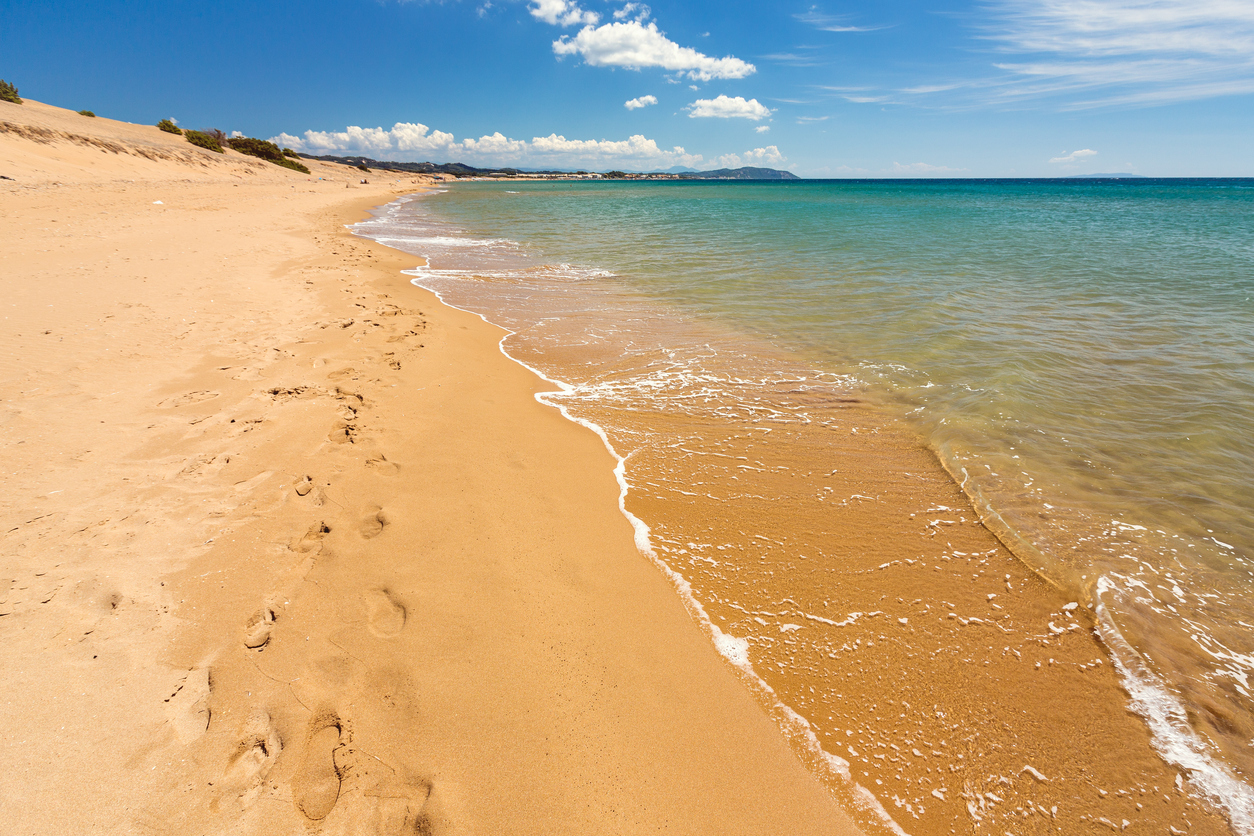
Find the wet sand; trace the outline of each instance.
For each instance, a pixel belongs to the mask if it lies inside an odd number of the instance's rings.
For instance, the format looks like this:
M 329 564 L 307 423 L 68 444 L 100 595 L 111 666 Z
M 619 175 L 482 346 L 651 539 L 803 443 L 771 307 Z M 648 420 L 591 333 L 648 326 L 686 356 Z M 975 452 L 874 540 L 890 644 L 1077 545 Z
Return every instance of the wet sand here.
M 804 358 L 636 294 L 626 282 L 596 278 L 597 263 L 569 266 L 515 257 L 509 247 L 444 246 L 437 260 L 416 278 L 452 304 L 480 312 L 517 332 L 503 343 L 507 352 L 570 388 L 541 397 L 603 430 L 623 462 L 627 510 L 649 527 L 650 547 L 658 561 L 683 578 L 676 593 L 693 595 L 692 612 L 714 639 L 748 650 L 744 680 L 776 718 L 804 759 L 869 831 L 884 829 L 875 809 L 859 805 L 869 790 L 898 825 L 912 834 L 1122 831 L 1228 833 L 1224 818 L 1195 797 L 1199 789 L 1156 753 L 1144 720 L 1134 714 L 1087 600 L 1071 598 L 1033 573 L 978 520 L 971 503 L 901 415 L 855 379 L 816 373 Z M 432 219 L 419 200 L 359 228 L 417 251 L 459 233 Z M 510 237 L 510 229 L 480 229 L 490 242 Z

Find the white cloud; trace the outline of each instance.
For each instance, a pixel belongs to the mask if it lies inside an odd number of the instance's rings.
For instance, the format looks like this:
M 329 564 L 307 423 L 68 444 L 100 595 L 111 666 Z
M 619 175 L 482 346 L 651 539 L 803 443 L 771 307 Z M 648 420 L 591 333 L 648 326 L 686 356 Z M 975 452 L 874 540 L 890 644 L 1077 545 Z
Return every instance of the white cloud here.
M 629 19 L 629 18 L 640 22 L 647 20 L 651 14 L 651 10 L 649 6 L 642 3 L 629 2 L 620 9 L 613 13 L 613 18 L 619 21 Z
M 1110 104 L 1152 104 L 1254 92 L 1254 4 L 1246 0 L 999 0 L 984 33 L 986 38 L 1000 42 L 1001 52 L 1034 56 L 1030 61 L 997 64 L 1010 75 L 1005 88 L 995 91 L 1000 98 L 1015 99 L 1063 95 L 1074 99 L 1070 107 L 1079 108 Z
M 729 97 L 725 95 L 720 95 L 714 99 L 699 99 L 688 106 L 690 118 L 744 118 L 756 121 L 770 117 L 771 110 L 754 99 L 746 100 L 742 97 Z
M 766 133 L 770 131 L 770 125 L 760 125 L 755 128 L 756 133 Z
M 1052 158 L 1048 161 L 1052 164 L 1063 164 L 1074 163 L 1086 157 L 1095 156 L 1098 152 L 1091 149 L 1081 149 L 1058 157 Z
M 1254 92 L 1254 2 L 1250 0 L 989 0 L 982 8 L 976 35 L 1004 57 L 985 73 L 857 94 L 846 88 L 842 98 L 859 103 L 921 103 L 957 108 L 1016 107 L 1035 102 L 1049 102 L 1058 109 L 1076 110 L 1115 106 L 1149 106 Z
M 486 166 L 585 168 L 626 167 L 638 169 L 666 168 L 678 165 L 695 166 L 703 161 L 702 154 L 689 154 L 681 145 L 665 150 L 653 140 L 641 135 L 634 135 L 625 140 L 587 140 L 569 139 L 555 133 L 545 137 L 534 137 L 529 141 L 510 138 L 499 132 L 458 141 L 453 134 L 430 130 L 427 126 L 414 123 L 397 123 L 392 129 L 349 127 L 342 131 L 326 132 L 306 131 L 302 138 L 284 133 L 270 140 L 277 144 L 310 154 L 354 155 L 358 154 L 382 160 L 402 161 L 464 162 Z
M 716 165 L 721 168 L 739 168 L 744 166 L 765 167 L 771 167 L 781 164 L 785 159 L 776 146 L 772 145 L 764 148 L 759 148 L 739 154 L 729 154 L 720 156 L 716 161 Z
M 599 27 L 585 26 L 575 37 L 565 36 L 553 43 L 553 50 L 558 56 L 579 55 L 591 66 L 619 66 L 631 69 L 655 67 L 684 74 L 691 79 L 705 81 L 713 79 L 740 79 L 757 71 L 753 65 L 734 57 L 713 58 L 688 47 L 682 47 L 667 38 L 652 21 L 646 25 L 638 21 L 608 23 Z M 543 0 L 550 3 L 558 0 Z
M 825 15 L 817 11 L 817 7 L 811 7 L 807 12 L 793 15 L 795 19 L 824 31 L 837 32 L 865 32 L 874 31 L 885 27 L 861 27 L 847 24 L 843 18 Z
M 580 9 L 577 3 L 572 0 L 530 0 L 529 10 L 532 16 L 549 24 L 566 26 L 579 25 L 595 25 L 601 17 L 596 13 Z
M 776 165 L 782 163 L 785 159 L 776 146 L 772 145 L 762 148 L 758 148 L 746 153 L 745 157 L 748 162 L 761 165 Z
M 368 156 L 375 156 L 382 153 L 437 154 L 454 146 L 454 135 L 438 131 L 430 133 L 427 126 L 416 123 L 396 123 L 392 129 L 349 127 L 343 131 L 331 132 L 306 131 L 303 138 L 281 133 L 282 144 L 307 153 L 324 154 L 349 150 Z
M 956 173 L 967 171 L 967 169 L 954 168 L 946 166 L 933 165 L 921 162 L 903 165 L 895 161 L 889 173 L 901 175 L 932 175 Z
M 652 95 L 645 95 L 625 102 L 625 107 L 630 110 L 637 109 L 652 105 L 658 104 L 658 99 Z
M 693 165 L 702 161 L 702 156 L 689 154 L 680 145 L 668 150 L 661 149 L 655 141 L 640 135 L 634 135 L 623 141 L 603 140 L 569 140 L 562 136 L 554 134 L 547 137 L 534 137 L 530 145 L 531 155 L 543 158 L 577 159 L 592 167 L 603 164 L 630 165 L 637 167 L 668 167 L 676 165 Z
M 469 138 L 462 141 L 461 146 L 471 155 L 481 158 L 507 158 L 512 155 L 516 155 L 525 150 L 527 145 L 526 141 L 509 139 L 499 132 L 495 132 L 491 135 L 486 135 L 477 140 Z

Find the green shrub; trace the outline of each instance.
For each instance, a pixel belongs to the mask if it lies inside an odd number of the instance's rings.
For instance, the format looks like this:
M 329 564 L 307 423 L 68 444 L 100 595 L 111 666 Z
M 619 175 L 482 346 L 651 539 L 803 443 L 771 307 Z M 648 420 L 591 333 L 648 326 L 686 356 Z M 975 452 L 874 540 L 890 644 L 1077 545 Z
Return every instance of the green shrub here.
M 307 167 L 296 160 L 288 158 L 283 151 L 275 144 L 268 141 L 247 137 L 233 137 L 226 140 L 226 144 L 234 150 L 244 154 L 250 155 L 305 174 L 310 173 Z
M 0 101 L 5 101 L 21 105 L 23 100 L 19 97 L 17 88 L 12 84 L 0 78 Z
M 284 156 L 294 158 L 298 158 L 299 156 L 298 152 L 290 148 L 285 148 L 281 149 Z
M 187 130 L 183 134 L 190 144 L 223 154 L 223 150 L 220 144 L 215 138 L 204 132 L 192 130 Z
M 267 141 L 249 137 L 230 137 L 224 143 L 235 151 L 269 161 L 276 162 L 284 159 L 281 149 L 273 143 Z
M 302 163 L 294 159 L 289 158 L 285 158 L 281 161 L 276 161 L 278 165 L 306 174 L 310 174 L 310 170 Z
M 171 119 L 163 119 L 156 125 L 160 130 L 182 136 L 183 132 Z
M 96 115 L 93 111 L 89 110 L 80 110 L 77 112 L 81 115 L 94 118 Z
M 370 169 L 363 164 L 360 164 L 355 167 L 364 172 L 370 173 Z

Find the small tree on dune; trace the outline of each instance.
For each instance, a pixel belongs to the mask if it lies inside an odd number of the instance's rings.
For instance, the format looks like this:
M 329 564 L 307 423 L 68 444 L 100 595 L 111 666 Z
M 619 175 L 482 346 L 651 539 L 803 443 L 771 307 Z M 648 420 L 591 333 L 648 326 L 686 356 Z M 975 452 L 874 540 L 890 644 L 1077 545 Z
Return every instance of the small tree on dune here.
M 223 150 L 218 140 L 204 132 L 192 130 L 187 130 L 183 134 L 189 143 L 218 153 L 223 153 Z
M 0 101 L 5 101 L 17 104 L 22 104 L 23 102 L 18 93 L 18 89 L 12 84 L 0 78 Z
M 160 130 L 181 136 L 183 132 L 172 120 L 167 118 L 168 119 L 163 119 L 156 125 Z

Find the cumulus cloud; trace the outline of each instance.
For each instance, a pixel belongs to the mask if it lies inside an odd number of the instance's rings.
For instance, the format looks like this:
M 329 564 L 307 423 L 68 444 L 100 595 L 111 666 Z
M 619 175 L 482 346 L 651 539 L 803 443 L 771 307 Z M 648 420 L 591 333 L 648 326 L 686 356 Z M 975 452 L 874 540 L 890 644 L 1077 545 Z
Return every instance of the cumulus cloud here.
M 597 13 L 583 10 L 572 0 L 531 0 L 529 10 L 532 16 L 549 24 L 566 26 L 579 25 L 594 25 L 601 19 Z
M 310 130 L 300 137 L 282 133 L 270 141 L 305 153 L 344 155 L 360 154 L 378 159 L 393 160 L 478 163 L 485 166 L 564 167 L 574 168 L 627 167 L 640 169 L 698 165 L 704 158 L 699 154 L 690 154 L 680 145 L 666 150 L 644 135 L 634 135 L 625 140 L 589 140 L 569 139 L 555 133 L 545 137 L 534 137 L 529 141 L 510 138 L 499 132 L 458 141 L 453 134 L 430 130 L 427 126 L 415 123 L 398 123 L 390 129 L 351 126 L 342 131 L 319 132 Z
M 746 100 L 742 97 L 729 97 L 725 95 L 720 95 L 714 99 L 699 99 L 688 106 L 690 118 L 743 118 L 759 121 L 770 116 L 771 110 L 754 99 Z
M 430 132 L 428 126 L 417 123 L 396 123 L 392 129 L 349 127 L 342 131 L 328 132 L 306 131 L 303 137 L 296 137 L 283 133 L 274 141 L 278 144 L 308 153 L 319 153 L 324 154 L 348 150 L 369 156 L 375 156 L 387 152 L 413 154 L 437 154 L 447 151 L 455 145 L 454 135 L 439 131 Z
M 616 66 L 632 69 L 656 67 L 686 75 L 690 79 L 704 81 L 715 79 L 741 79 L 757 71 L 753 65 L 732 56 L 714 58 L 669 40 L 653 22 L 625 21 L 596 26 L 587 25 L 574 36 L 564 36 L 552 44 L 557 56 L 580 55 L 590 66 Z
M 656 97 L 652 95 L 645 95 L 625 102 L 625 107 L 630 110 L 637 109 L 652 105 L 656 105 L 658 101 Z
M 526 141 L 509 139 L 499 132 L 495 132 L 491 135 L 485 135 L 477 140 L 469 138 L 463 140 L 460 145 L 471 155 L 482 158 L 500 158 L 518 154 L 526 149 Z
M 553 134 L 547 137 L 536 137 L 531 141 L 530 150 L 533 156 L 585 160 L 591 166 L 607 163 L 643 166 L 674 165 L 692 165 L 701 161 L 703 156 L 688 154 L 680 145 L 668 150 L 661 149 L 655 141 L 640 135 L 634 135 L 625 140 L 569 140 L 562 136 Z
M 761 148 L 754 149 L 743 154 L 729 154 L 719 157 L 716 162 L 720 168 L 738 168 L 744 166 L 769 167 L 781 164 L 785 159 L 776 146 L 772 145 Z
M 1074 163 L 1086 157 L 1089 157 L 1097 154 L 1096 150 L 1088 149 L 1080 149 L 1067 154 L 1067 153 L 1049 160 L 1050 164 L 1063 164 Z

